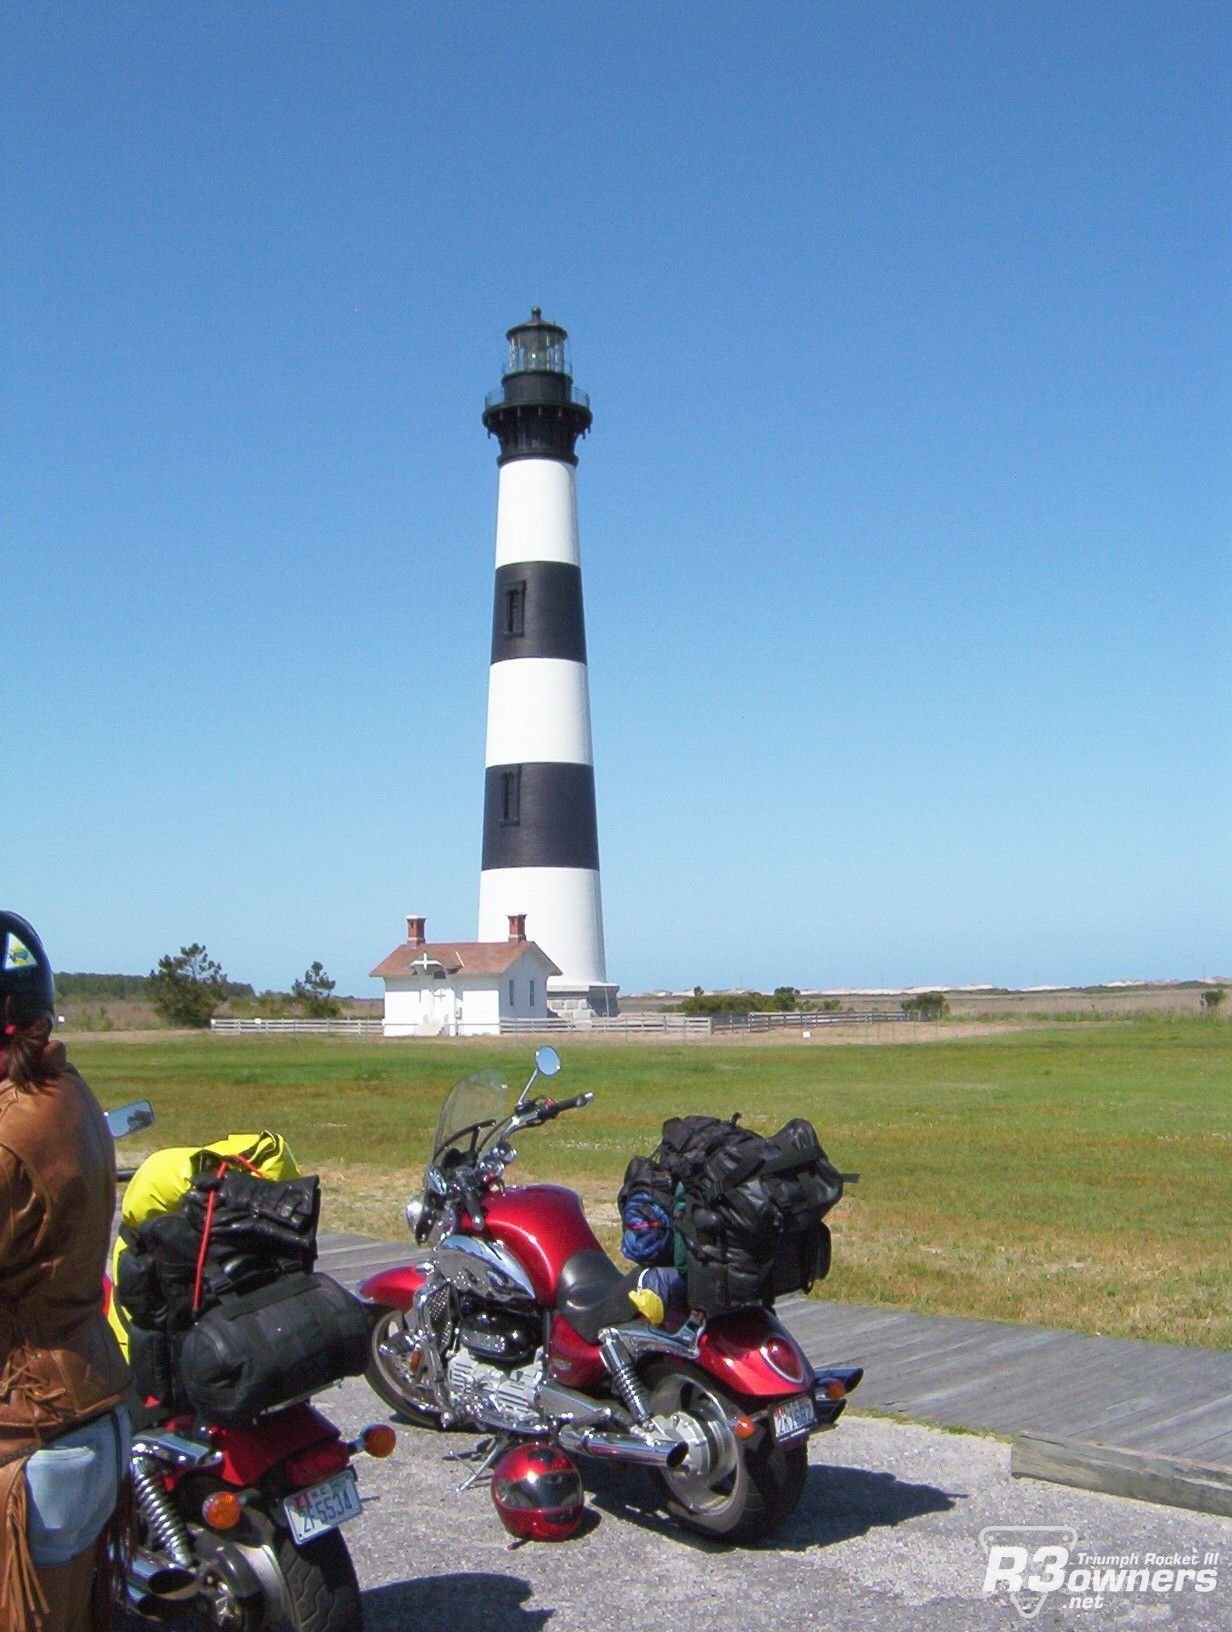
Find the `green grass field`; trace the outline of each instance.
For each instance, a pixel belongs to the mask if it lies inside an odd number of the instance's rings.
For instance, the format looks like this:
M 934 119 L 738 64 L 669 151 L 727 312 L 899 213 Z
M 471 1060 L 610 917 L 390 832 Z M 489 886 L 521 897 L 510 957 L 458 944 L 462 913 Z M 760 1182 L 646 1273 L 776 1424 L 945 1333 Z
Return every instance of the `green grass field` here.
M 862 1177 L 831 1215 L 835 1268 L 816 1295 L 1218 1347 L 1232 1346 L 1232 1268 L 1227 1245 L 1232 1199 L 1232 1024 L 1174 1021 L 1041 1029 L 918 1046 L 560 1045 L 565 1069 L 554 1085 L 559 1097 L 593 1089 L 595 1104 L 523 1137 L 516 1175 L 571 1183 L 582 1191 L 606 1245 L 617 1243 L 614 1198 L 629 1154 L 652 1149 L 663 1117 L 683 1112 L 742 1113 L 747 1123 L 768 1132 L 794 1114 L 811 1118 L 835 1164 Z M 79 1038 L 70 1052 L 106 1105 L 148 1095 L 158 1111 L 158 1144 L 197 1144 L 228 1131 L 267 1126 L 286 1133 L 303 1167 L 323 1175 L 325 1226 L 400 1238 L 403 1202 L 417 1183 L 440 1102 L 451 1083 L 470 1070 L 499 1066 L 521 1085 L 533 1054 L 529 1042 L 405 1043 L 335 1039 L 153 1036 L 146 1039 Z

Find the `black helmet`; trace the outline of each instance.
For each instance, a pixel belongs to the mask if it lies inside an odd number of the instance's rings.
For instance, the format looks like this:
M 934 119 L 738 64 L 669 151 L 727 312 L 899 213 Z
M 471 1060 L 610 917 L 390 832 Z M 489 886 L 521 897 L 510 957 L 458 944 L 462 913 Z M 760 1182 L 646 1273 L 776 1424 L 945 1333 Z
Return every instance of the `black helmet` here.
M 53 972 L 41 942 L 30 924 L 18 915 L 0 909 L 0 1015 L 5 1025 L 24 1027 L 44 1017 L 54 1018 L 55 1004 Z

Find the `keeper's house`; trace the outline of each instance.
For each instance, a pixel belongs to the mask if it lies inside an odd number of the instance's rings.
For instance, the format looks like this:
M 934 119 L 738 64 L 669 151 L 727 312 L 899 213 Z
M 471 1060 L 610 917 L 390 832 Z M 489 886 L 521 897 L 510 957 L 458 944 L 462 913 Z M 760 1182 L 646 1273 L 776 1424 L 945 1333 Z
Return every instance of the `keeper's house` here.
M 547 979 L 562 972 L 537 944 L 526 939 L 524 915 L 510 915 L 507 942 L 427 942 L 424 917 L 407 917 L 407 939 L 370 972 L 385 984 L 383 1034 L 388 1037 L 498 1035 L 503 1019 L 547 1020 Z

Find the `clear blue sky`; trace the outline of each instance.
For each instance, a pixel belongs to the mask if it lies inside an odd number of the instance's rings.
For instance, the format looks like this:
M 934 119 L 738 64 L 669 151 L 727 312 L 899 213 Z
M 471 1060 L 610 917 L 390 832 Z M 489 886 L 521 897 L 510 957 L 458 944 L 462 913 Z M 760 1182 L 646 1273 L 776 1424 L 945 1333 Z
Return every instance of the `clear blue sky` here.
M 1232 974 L 1230 683 L 1232 9 L 1222 3 L 383 4 L 64 2 L 6 5 L 0 23 L 1 550 L 8 676 L 0 704 L 5 820 L 0 899 L 34 919 L 61 968 L 143 972 L 186 940 L 203 940 L 232 977 L 285 988 L 315 957 L 356 993 L 417 910 L 441 936 L 472 937 L 477 909 L 496 466 L 478 416 L 502 369 L 505 329 L 536 305 L 570 329 L 575 377 L 596 410 L 579 482 L 609 975 L 624 987 L 1004 983 Z

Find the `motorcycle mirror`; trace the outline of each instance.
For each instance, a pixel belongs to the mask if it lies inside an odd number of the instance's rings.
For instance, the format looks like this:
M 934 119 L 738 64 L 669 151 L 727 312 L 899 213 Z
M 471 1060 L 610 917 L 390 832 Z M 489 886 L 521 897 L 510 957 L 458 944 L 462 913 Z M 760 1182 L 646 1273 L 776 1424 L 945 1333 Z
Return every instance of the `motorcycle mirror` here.
M 155 1115 L 151 1103 L 147 1100 L 140 1100 L 104 1113 L 107 1124 L 112 1136 L 116 1140 L 139 1132 L 153 1125 L 155 1121 Z
M 555 1075 L 561 1068 L 560 1058 L 556 1050 L 549 1045 L 545 1045 L 536 1050 L 535 1063 L 530 1078 L 521 1092 L 516 1103 L 515 1109 L 520 1109 L 527 1101 L 533 1084 L 540 1075 L 548 1077 Z

